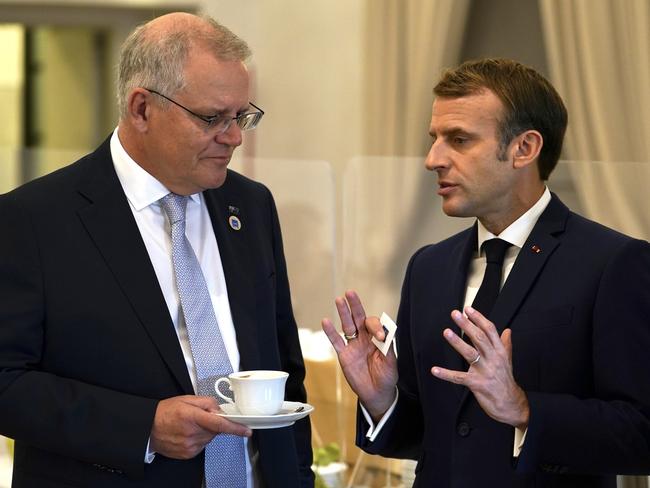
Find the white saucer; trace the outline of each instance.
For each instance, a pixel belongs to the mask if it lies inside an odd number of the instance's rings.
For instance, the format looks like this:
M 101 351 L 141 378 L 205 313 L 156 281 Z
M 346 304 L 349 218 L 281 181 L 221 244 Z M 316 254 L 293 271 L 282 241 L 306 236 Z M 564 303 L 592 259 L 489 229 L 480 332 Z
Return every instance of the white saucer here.
M 234 404 L 226 403 L 219 406 L 223 412 L 217 414 L 231 421 L 245 425 L 251 429 L 271 429 L 289 426 L 308 415 L 314 410 L 314 407 L 306 403 L 286 401 L 284 401 L 280 412 L 274 415 L 261 416 L 253 415 L 241 415 Z M 295 411 L 302 407 L 301 411 L 297 412 Z

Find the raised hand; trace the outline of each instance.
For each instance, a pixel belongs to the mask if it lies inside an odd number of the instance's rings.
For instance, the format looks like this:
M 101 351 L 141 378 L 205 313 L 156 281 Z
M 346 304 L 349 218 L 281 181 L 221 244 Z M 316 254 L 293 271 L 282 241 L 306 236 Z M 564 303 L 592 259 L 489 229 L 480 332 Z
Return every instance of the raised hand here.
M 479 312 L 470 307 L 465 307 L 466 316 L 457 310 L 453 311 L 451 315 L 454 321 L 472 341 L 473 346 L 467 343 L 450 329 L 445 329 L 443 335 L 451 345 L 470 365 L 468 371 L 454 371 L 435 366 L 431 370 L 432 374 L 438 378 L 468 387 L 472 392 L 482 408 L 489 416 L 498 421 L 522 429 L 527 428 L 529 416 L 529 404 L 525 393 L 513 378 L 511 330 L 507 328 L 500 337 L 495 326 Z
M 395 389 L 398 377 L 396 358 L 392 348 L 385 357 L 371 341 L 372 336 L 384 341 L 384 330 L 377 317 L 367 317 L 359 297 L 355 291 L 347 291 L 344 297 L 338 297 L 335 301 L 345 341 L 340 335 L 330 319 L 323 318 L 322 327 L 337 353 L 338 359 L 345 377 L 351 388 L 357 395 L 361 403 L 375 420 L 379 420 L 388 409 L 395 399 Z

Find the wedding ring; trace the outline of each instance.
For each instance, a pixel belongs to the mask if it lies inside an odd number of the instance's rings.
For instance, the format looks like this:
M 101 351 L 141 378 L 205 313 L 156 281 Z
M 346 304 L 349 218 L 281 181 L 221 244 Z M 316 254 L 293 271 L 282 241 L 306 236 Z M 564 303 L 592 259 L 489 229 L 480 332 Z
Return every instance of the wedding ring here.
M 468 364 L 473 365 L 477 363 L 478 363 L 481 358 L 480 354 L 477 354 L 476 358 Z
M 351 335 L 345 334 L 345 332 L 344 331 L 344 336 L 347 341 L 349 341 L 357 338 L 358 336 L 358 329 L 355 329 L 355 332 Z

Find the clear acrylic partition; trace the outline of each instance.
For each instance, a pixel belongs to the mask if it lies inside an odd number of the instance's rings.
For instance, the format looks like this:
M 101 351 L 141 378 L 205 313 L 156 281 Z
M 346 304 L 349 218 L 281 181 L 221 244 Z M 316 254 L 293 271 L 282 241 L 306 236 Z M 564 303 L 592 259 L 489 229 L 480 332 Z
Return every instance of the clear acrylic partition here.
M 343 205 L 342 228 L 342 282 L 346 288 L 352 288 L 358 291 L 369 314 L 376 315 L 385 312 L 395 319 L 399 302 L 400 289 L 406 266 L 411 255 L 423 245 L 439 241 L 461 230 L 471 224 L 472 219 L 449 218 L 441 211 L 441 199 L 437 194 L 437 175 L 425 169 L 423 157 L 358 157 L 350 160 L 344 174 L 342 193 Z
M 285 253 L 289 275 L 294 312 L 299 327 L 319 332 L 321 319 L 333 313 L 333 300 L 336 275 L 335 270 L 336 254 L 335 243 L 336 221 L 334 176 L 329 162 L 312 160 L 268 159 L 255 158 L 251 160 L 233 162 L 230 167 L 267 186 L 273 194 L 280 219 Z
M 334 300 L 337 275 L 336 228 L 336 193 L 332 168 L 329 162 L 310 160 L 270 159 L 253 158 L 231 163 L 231 168 L 267 185 L 274 195 L 281 223 L 295 316 L 299 325 L 301 344 L 307 372 L 306 385 L 309 403 L 316 407 L 311 416 L 314 449 L 333 442 L 341 446 L 343 458 L 347 460 L 349 450 L 354 449 L 354 416 L 355 400 L 343 378 L 333 349 L 320 327 L 320 321 L 325 316 L 333 318 L 335 314 Z M 346 466 L 342 463 L 343 472 L 341 476 L 345 476 Z

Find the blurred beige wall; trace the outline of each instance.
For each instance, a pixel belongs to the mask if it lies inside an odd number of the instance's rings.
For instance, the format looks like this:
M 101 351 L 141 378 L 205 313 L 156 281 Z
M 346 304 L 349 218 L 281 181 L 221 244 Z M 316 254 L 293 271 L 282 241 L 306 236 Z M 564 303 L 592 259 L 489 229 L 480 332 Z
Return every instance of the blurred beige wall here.
M 249 43 L 253 51 L 250 67 L 253 75 L 253 97 L 266 111 L 264 122 L 254 134 L 256 155 L 261 157 L 327 160 L 332 163 L 337 175 L 350 158 L 361 153 L 363 115 L 362 110 L 363 26 L 366 0 L 357 0 L 350 2 L 334 2 L 330 0 L 275 0 L 271 2 L 264 0 L 214 0 L 202 2 L 204 11 L 229 27 Z

